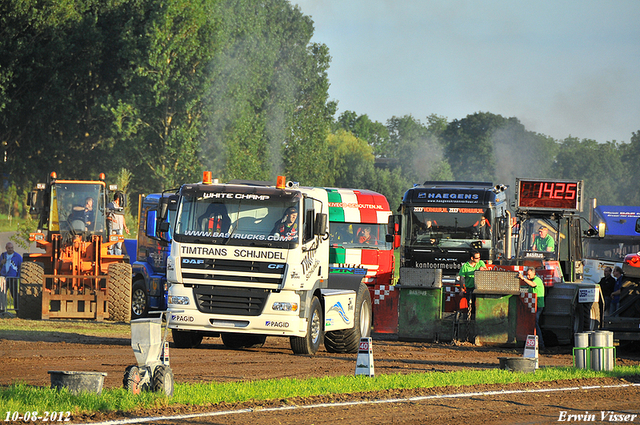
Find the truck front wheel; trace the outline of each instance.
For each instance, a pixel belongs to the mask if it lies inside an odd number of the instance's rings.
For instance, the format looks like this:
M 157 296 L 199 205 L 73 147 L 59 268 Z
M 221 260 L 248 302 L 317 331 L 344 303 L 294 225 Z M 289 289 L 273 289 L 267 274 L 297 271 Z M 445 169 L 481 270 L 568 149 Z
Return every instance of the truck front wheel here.
M 309 317 L 307 325 L 307 332 L 305 337 L 290 337 L 290 344 L 294 354 L 314 354 L 318 351 L 322 337 L 323 332 L 322 319 L 322 311 L 321 304 L 317 297 L 314 296 L 311 305 Z
M 143 279 L 136 279 L 133 284 L 132 288 L 131 303 L 131 319 L 137 319 L 146 317 L 149 307 L 148 297 L 145 283 Z
M 370 337 L 371 328 L 372 308 L 371 297 L 368 289 L 366 285 L 361 282 L 357 296 L 354 327 L 350 329 L 328 332 L 325 334 L 324 343 L 326 350 L 333 353 L 357 353 L 361 337 Z

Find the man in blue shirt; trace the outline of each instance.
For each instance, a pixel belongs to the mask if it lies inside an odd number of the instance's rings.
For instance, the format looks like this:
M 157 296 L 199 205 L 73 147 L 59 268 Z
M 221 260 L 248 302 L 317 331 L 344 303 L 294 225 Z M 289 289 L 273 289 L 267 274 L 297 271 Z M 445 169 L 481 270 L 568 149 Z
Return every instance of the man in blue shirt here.
M 9 241 L 6 245 L 6 252 L 0 253 L 0 275 L 4 278 L 18 278 L 20 274 L 20 269 L 22 261 L 22 257 L 14 251 L 14 245 Z M 9 284 L 9 288 L 11 295 L 15 301 L 16 294 L 14 293 L 13 286 Z

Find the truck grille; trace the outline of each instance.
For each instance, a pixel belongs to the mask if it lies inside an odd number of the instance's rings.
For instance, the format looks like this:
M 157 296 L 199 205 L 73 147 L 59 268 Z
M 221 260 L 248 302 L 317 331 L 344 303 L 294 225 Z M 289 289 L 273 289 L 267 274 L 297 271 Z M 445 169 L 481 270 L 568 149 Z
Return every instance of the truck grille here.
M 257 316 L 261 314 L 270 291 L 263 289 L 241 288 L 233 287 L 199 286 L 194 286 L 193 291 L 199 311 L 210 314 Z
M 285 264 L 272 262 L 244 261 L 204 258 L 185 258 L 182 259 L 182 276 L 185 282 L 196 285 L 200 282 L 214 285 L 218 282 L 230 282 L 241 285 L 244 283 L 253 285 L 260 284 L 263 288 L 268 287 L 272 289 L 278 289 L 283 282 L 284 276 Z

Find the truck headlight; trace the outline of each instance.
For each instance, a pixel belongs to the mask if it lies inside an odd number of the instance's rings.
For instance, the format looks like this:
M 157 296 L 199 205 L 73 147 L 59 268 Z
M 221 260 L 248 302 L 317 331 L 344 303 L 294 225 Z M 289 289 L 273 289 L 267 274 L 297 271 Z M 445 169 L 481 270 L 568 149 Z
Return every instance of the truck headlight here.
M 272 310 L 277 311 L 294 311 L 294 312 L 298 310 L 298 304 L 296 303 L 284 302 L 274 302 L 272 306 Z
M 185 296 L 168 296 L 168 304 L 179 305 L 189 305 L 190 303 L 189 297 Z

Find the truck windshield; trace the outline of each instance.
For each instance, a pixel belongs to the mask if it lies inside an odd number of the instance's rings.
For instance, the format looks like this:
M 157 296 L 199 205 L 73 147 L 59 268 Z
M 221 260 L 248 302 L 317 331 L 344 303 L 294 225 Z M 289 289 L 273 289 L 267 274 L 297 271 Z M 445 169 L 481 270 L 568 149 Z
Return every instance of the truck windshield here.
M 530 218 L 522 221 L 519 225 L 517 241 L 518 247 L 519 257 L 524 258 L 543 258 L 549 260 L 558 258 L 559 250 L 559 242 L 565 239 L 565 235 L 557 231 L 558 226 L 556 222 L 550 220 L 539 218 Z
M 297 196 L 286 197 L 243 193 L 217 193 L 201 192 L 183 194 L 177 212 L 174 239 L 178 242 L 237 245 L 242 246 L 263 246 L 288 247 L 298 243 L 300 224 L 299 205 L 301 199 Z
M 429 245 L 443 247 L 471 247 L 471 242 L 482 241 L 483 247 L 491 247 L 492 223 L 491 211 L 489 209 L 475 208 L 433 207 L 419 207 L 415 206 L 410 208 L 405 216 L 404 225 L 405 245 L 412 246 Z
M 627 254 L 636 253 L 640 251 L 640 242 L 637 237 L 625 236 L 608 236 L 603 239 L 589 239 L 585 240 L 584 253 L 585 258 L 589 258 L 613 261 L 619 262 L 623 260 Z
M 354 223 L 339 222 L 330 222 L 330 244 L 333 246 L 340 246 L 344 248 L 364 248 L 388 250 L 392 249 L 392 244 L 385 241 L 386 237 L 387 225 L 383 224 Z
M 105 202 L 104 185 L 87 183 L 69 183 L 61 182 L 53 185 L 51 197 L 50 216 L 50 230 L 62 233 L 81 234 L 85 235 L 89 234 L 100 235 L 106 238 Z

